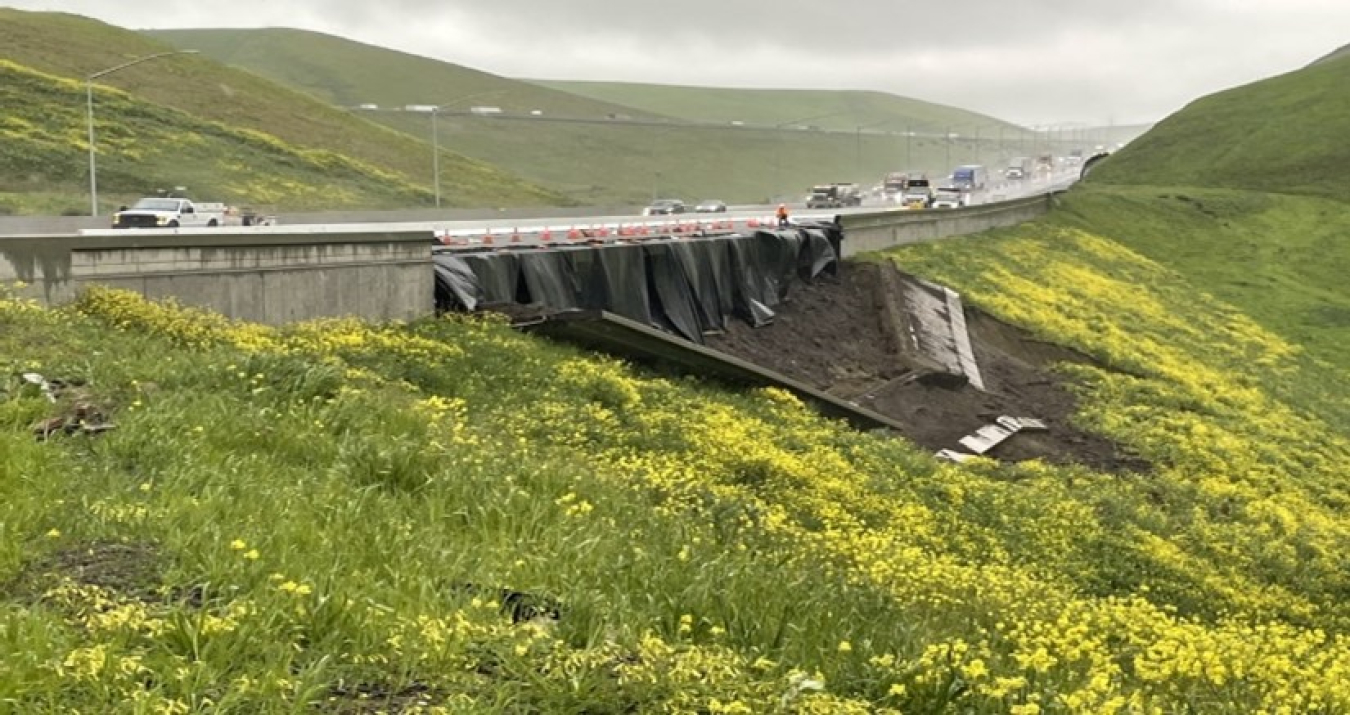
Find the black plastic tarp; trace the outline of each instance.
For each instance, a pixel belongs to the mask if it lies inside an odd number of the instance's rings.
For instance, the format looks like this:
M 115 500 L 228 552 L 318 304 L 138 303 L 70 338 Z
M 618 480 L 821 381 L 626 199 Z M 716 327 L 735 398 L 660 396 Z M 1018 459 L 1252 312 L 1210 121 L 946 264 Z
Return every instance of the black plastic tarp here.
M 670 243 L 672 254 L 680 266 L 694 298 L 700 325 L 703 330 L 725 330 L 727 317 L 733 313 L 734 305 L 728 246 L 725 241 L 682 241 Z
M 654 324 L 648 288 L 646 258 L 641 245 L 629 244 L 601 246 L 594 251 L 598 256 L 607 302 L 603 309 L 646 325 Z
M 519 255 L 508 253 L 479 254 L 475 253 L 456 253 L 472 271 L 478 282 L 480 290 L 479 295 L 483 305 L 495 305 L 528 302 L 520 300 L 521 275 Z
M 538 304 L 551 313 L 582 309 L 605 310 L 701 343 L 703 333 L 725 329 L 728 318 L 735 316 L 757 327 L 771 323 L 776 306 L 788 299 L 793 285 L 837 272 L 842 234 L 835 223 L 714 238 L 684 238 L 598 246 L 570 246 L 487 252 L 437 252 L 435 258 L 437 307 L 442 310 L 470 310 L 501 303 Z
M 647 272 L 647 276 L 656 308 L 652 313 L 659 326 L 699 344 L 703 344 L 703 328 L 698 316 L 699 311 L 690 282 L 686 278 L 683 267 L 674 254 L 675 244 L 664 242 L 642 245 Z
M 433 254 L 433 263 L 435 274 L 436 305 L 455 304 L 462 305 L 467 311 L 474 311 L 482 301 L 482 289 L 475 273 L 463 257 L 448 253 Z
M 524 303 L 541 304 L 551 309 L 561 311 L 579 309 L 579 302 L 575 282 L 570 264 L 563 253 L 559 251 L 528 251 L 519 253 L 520 271 L 528 296 Z

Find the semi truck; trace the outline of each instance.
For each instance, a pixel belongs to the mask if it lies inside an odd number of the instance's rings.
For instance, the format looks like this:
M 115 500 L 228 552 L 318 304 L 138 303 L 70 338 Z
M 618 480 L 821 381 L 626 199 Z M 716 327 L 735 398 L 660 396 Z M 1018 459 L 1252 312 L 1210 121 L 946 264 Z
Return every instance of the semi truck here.
M 963 165 L 956 168 L 952 174 L 951 185 L 969 191 L 983 191 L 987 184 L 987 169 L 981 165 Z
M 850 206 L 862 206 L 862 195 L 856 184 L 848 183 L 834 183 L 814 186 L 807 200 L 807 209 L 826 208 L 838 208 Z
M 1005 178 L 1012 180 L 1020 180 L 1029 178 L 1032 170 L 1030 157 L 1016 157 L 1011 159 L 1004 173 Z

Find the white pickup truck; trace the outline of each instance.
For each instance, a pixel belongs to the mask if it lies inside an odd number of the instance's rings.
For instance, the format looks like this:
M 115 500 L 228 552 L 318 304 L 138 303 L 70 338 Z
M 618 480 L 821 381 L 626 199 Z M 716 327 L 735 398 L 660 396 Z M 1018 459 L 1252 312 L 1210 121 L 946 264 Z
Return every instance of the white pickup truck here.
M 137 200 L 131 207 L 124 207 L 113 215 L 112 228 L 162 228 L 275 225 L 275 217 L 240 211 L 219 202 L 196 202 L 183 198 L 162 198 L 148 197 Z

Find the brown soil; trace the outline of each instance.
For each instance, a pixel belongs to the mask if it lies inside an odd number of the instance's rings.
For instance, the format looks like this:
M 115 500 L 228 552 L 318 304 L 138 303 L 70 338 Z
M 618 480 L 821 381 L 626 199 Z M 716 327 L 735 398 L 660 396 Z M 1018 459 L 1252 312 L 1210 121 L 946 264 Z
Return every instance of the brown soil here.
M 1047 368 L 1060 361 L 1085 362 L 1090 359 L 1071 350 L 1036 340 L 1021 330 L 967 306 L 966 314 L 971 340 L 987 391 L 924 378 L 911 361 L 898 353 L 882 319 L 881 266 L 845 262 L 837 277 L 823 277 L 811 285 L 796 284 L 771 325 L 757 330 L 734 320 L 724 334 L 707 337 L 708 346 L 753 362 L 880 413 L 904 425 L 904 435 L 925 448 L 962 450 L 958 440 L 1001 415 L 1038 418 L 1051 427 L 1047 433 L 1019 433 L 992 450 L 988 456 L 1011 461 L 1039 458 L 1052 463 L 1076 463 L 1111 471 L 1147 471 L 1149 463 L 1127 454 L 1111 441 L 1071 425 L 1077 399 L 1066 389 L 1063 378 Z
M 29 563 L 14 581 L 0 588 L 0 593 L 27 600 L 40 598 L 45 591 L 68 579 L 76 584 L 100 587 L 112 593 L 143 601 L 157 600 L 156 590 L 159 583 L 159 561 L 157 551 L 153 545 L 144 543 L 93 542 L 58 551 Z
M 388 715 L 410 712 L 422 712 L 429 706 L 444 700 L 444 695 L 421 683 L 416 683 L 400 688 L 378 683 L 359 683 L 354 685 L 339 685 L 331 687 L 326 701 L 316 708 L 321 712 L 339 715 L 373 715 L 377 713 Z

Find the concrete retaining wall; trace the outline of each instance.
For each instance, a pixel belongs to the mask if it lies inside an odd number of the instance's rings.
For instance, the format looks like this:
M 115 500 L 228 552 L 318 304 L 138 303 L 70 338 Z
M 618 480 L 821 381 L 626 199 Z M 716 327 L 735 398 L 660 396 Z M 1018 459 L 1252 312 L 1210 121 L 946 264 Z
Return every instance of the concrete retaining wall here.
M 278 217 L 279 225 L 352 224 L 402 222 L 434 222 L 532 220 L 546 218 L 579 218 L 595 216 L 640 216 L 642 209 L 639 205 L 613 207 L 544 207 L 497 209 L 437 209 L 365 210 L 288 213 L 283 212 Z M 106 229 L 110 227 L 111 215 L 97 217 L 75 216 L 0 216 L 0 236 L 74 233 L 86 229 Z
M 431 269 L 432 236 L 429 231 L 343 234 L 257 234 L 70 236 L 0 237 L 0 285 L 19 281 L 27 285 L 19 293 L 51 305 L 71 301 L 82 287 L 95 284 L 132 290 L 154 299 L 173 297 L 183 304 L 199 306 L 236 319 L 277 324 L 322 317 L 355 316 L 372 320 L 413 319 L 434 312 L 434 275 Z
M 935 210 L 913 211 L 894 210 L 871 214 L 848 214 L 839 217 L 845 236 L 842 251 L 845 258 L 861 253 L 882 250 L 908 244 L 976 233 L 993 228 L 1012 226 L 1046 215 L 1055 199 L 1055 194 L 1045 194 L 1016 200 L 952 210 Z

